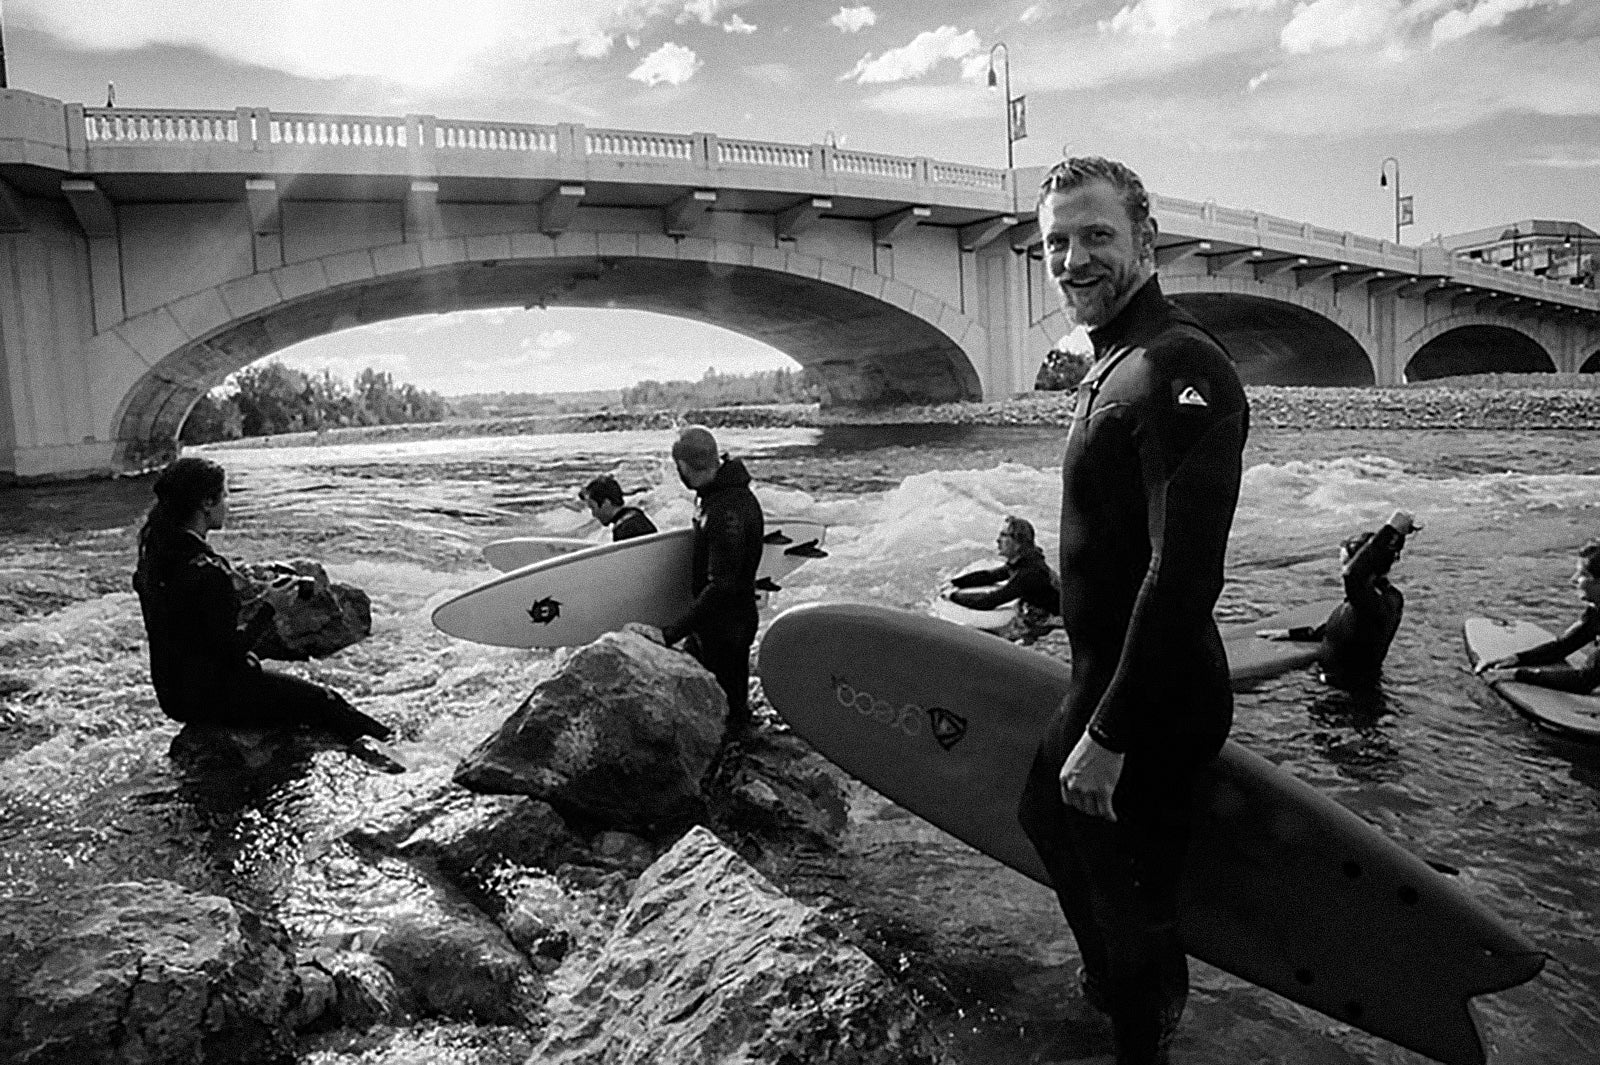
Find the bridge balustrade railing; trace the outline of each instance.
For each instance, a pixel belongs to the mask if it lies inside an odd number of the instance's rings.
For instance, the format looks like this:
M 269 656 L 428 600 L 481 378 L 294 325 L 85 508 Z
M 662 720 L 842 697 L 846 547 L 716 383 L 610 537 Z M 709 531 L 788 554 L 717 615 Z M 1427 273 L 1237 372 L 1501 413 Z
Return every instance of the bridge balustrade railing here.
M 915 182 L 926 176 L 921 172 L 923 160 L 913 158 L 835 149 L 830 153 L 833 172 L 855 176 Z
M 1004 190 L 1008 184 L 1008 175 L 1006 171 L 968 165 L 929 161 L 929 179 L 935 183 L 965 187 L 995 190 Z
M 409 147 L 408 124 L 406 118 L 384 118 L 369 116 L 270 112 L 264 109 L 257 112 L 255 122 L 255 137 L 257 145 L 288 145 L 396 148 L 403 149 Z
M 119 108 L 84 108 L 84 133 L 86 141 L 96 144 L 135 143 L 238 143 L 240 139 L 239 117 L 236 111 L 197 111 L 147 110 Z M 246 131 L 247 141 L 253 135 Z
M 694 162 L 696 135 L 621 130 L 589 129 L 585 131 L 584 146 L 585 155 L 620 158 L 642 161 Z
M 560 146 L 559 128 L 555 126 L 513 123 L 503 123 L 445 120 L 432 121 L 434 147 L 439 150 L 465 150 L 522 153 L 557 154 Z
M 767 142 L 717 138 L 716 147 L 716 161 L 719 166 L 803 170 L 820 167 L 820 160 L 814 147 L 775 142 Z

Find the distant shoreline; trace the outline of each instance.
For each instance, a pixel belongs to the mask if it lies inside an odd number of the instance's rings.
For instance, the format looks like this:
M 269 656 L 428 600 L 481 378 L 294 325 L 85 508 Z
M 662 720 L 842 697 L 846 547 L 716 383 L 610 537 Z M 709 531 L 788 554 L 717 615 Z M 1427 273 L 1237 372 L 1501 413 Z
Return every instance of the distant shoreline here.
M 591 412 L 359 427 L 282 434 L 201 445 L 208 450 L 321 446 L 418 440 L 636 430 L 664 430 L 689 421 L 717 428 L 779 428 L 841 425 L 938 424 L 1012 426 L 1065 426 L 1070 420 L 1072 392 L 1036 392 L 1001 401 L 841 410 L 802 404 L 643 411 L 608 409 Z M 1393 388 L 1354 388 L 1250 386 L 1252 424 L 1261 428 L 1322 430 L 1327 429 L 1600 430 L 1600 375 L 1583 375 L 1597 379 L 1592 383 L 1531 387 L 1507 386 L 1411 385 Z

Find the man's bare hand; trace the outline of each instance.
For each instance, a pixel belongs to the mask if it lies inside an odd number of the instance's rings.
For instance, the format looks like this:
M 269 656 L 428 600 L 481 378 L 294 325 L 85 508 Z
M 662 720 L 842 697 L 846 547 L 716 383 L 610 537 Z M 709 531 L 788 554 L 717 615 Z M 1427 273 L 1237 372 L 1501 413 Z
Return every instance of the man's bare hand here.
M 1059 777 L 1061 794 L 1063 803 L 1084 813 L 1114 821 L 1113 797 L 1123 765 L 1124 755 L 1106 749 L 1085 732 L 1063 765 Z

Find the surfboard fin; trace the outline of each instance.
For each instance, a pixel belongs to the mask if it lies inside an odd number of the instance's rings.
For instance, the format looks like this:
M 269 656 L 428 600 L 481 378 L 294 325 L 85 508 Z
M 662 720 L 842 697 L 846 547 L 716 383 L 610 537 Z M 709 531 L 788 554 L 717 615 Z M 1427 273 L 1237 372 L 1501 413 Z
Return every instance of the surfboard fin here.
M 764 536 L 763 542 L 770 545 L 789 544 L 793 542 L 791 538 L 787 536 L 780 530 L 774 530 Z
M 754 586 L 758 591 L 765 592 L 777 592 L 782 590 L 780 585 L 776 583 L 769 577 L 762 577 L 756 581 Z
M 788 556 L 816 559 L 828 557 L 828 553 L 819 547 L 817 540 L 813 539 L 785 549 L 784 554 Z

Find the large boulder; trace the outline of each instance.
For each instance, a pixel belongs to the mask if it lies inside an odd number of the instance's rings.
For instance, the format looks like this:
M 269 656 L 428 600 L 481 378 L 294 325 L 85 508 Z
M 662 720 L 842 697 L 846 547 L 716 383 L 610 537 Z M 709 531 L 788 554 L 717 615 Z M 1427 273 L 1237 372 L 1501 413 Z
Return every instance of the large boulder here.
M 248 582 L 241 592 L 247 599 L 254 599 L 274 580 L 293 574 L 301 580 L 302 593 L 292 606 L 276 612 L 272 627 L 265 632 L 252 650 L 261 658 L 294 661 L 325 657 L 364 639 L 371 634 L 372 622 L 370 598 L 362 589 L 348 584 L 331 582 L 323 566 L 309 559 L 296 559 L 285 562 L 247 563 L 236 566 L 235 571 Z M 252 608 L 246 607 L 246 622 Z
M 219 1061 L 262 1063 L 281 1061 L 289 1054 L 293 1011 L 300 996 L 285 935 L 224 897 L 197 894 L 165 880 L 106 883 L 74 900 L 80 916 L 30 952 L 28 968 L 0 979 L 0 1060 L 25 1061 L 33 1065 L 121 1065 L 144 1062 L 187 1065 Z
M 668 649 L 634 632 L 609 633 L 571 654 L 555 674 L 539 684 L 502 727 L 462 761 L 454 780 L 474 792 L 529 794 L 565 811 L 610 827 L 640 827 L 682 816 L 701 802 L 700 783 L 719 747 L 727 713 L 727 700 L 713 676 L 688 655 Z
M 471 891 L 492 871 L 507 864 L 552 870 L 585 854 L 583 844 L 548 803 L 520 795 L 478 795 L 456 785 L 445 768 L 427 768 L 410 775 L 414 785 L 374 801 L 345 835 L 351 841 L 365 841 L 414 861 L 431 862 L 457 886 Z
M 785 896 L 709 831 L 696 827 L 645 872 L 612 935 L 592 965 L 563 969 L 560 992 L 551 999 L 549 1028 L 527 1065 L 644 1065 L 662 1062 L 740 1065 L 929 1065 L 947 1060 L 908 996 L 861 950 L 844 942 L 819 913 Z
M 335 841 L 296 868 L 283 908 L 284 921 L 301 949 L 363 952 L 378 960 L 393 977 L 393 995 L 399 1009 L 406 1014 L 493 1024 L 526 1025 L 536 1021 L 544 994 L 543 978 L 500 928 L 427 863 L 415 863 L 347 841 Z

